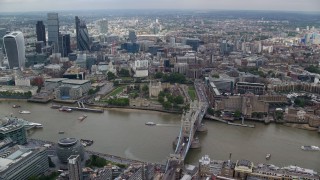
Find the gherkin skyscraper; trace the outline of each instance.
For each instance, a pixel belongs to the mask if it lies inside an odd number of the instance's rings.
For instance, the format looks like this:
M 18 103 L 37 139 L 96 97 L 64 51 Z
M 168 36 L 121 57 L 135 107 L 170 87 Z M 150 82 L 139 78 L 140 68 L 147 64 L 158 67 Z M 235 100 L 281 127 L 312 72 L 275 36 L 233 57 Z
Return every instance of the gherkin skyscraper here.
M 84 21 L 81 21 L 77 16 L 75 17 L 76 29 L 77 47 L 78 50 L 81 51 L 90 51 L 89 33 L 88 32 L 87 27 Z

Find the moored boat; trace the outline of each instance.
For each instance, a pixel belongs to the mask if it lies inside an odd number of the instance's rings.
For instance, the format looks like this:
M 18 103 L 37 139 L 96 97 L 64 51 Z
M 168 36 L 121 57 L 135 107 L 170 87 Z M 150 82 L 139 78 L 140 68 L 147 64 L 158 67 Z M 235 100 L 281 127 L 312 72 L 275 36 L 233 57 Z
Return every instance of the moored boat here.
M 87 146 L 91 146 L 92 145 L 94 141 L 92 140 L 80 139 L 81 144 L 85 147 Z
M 60 131 L 57 133 L 61 134 L 64 134 L 64 131 Z
M 59 107 L 59 111 L 68 112 L 72 112 L 72 109 L 64 106 L 60 108 Z
M 20 108 L 22 106 L 18 105 L 14 104 L 13 106 L 12 104 L 12 108 Z

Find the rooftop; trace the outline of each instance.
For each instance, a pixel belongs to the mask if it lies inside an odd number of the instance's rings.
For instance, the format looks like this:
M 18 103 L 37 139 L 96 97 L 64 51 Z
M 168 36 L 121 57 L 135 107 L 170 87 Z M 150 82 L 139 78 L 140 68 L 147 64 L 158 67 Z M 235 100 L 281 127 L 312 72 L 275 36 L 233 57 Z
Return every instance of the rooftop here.
M 44 81 L 49 82 L 59 82 L 65 80 L 67 80 L 67 78 L 50 78 L 52 79 L 47 79 Z
M 11 147 L 4 152 L 5 153 L 0 154 L 0 172 L 4 171 L 5 170 L 11 166 L 11 165 L 16 163 L 20 161 L 37 150 L 38 149 L 35 149 L 27 148 L 16 145 L 16 146 Z
M 64 80 L 61 82 L 67 84 L 71 84 L 80 85 L 85 84 L 91 81 L 87 80 L 78 80 L 66 79 L 68 80 Z
M 78 140 L 75 138 L 62 138 L 64 139 L 60 139 L 58 142 L 59 145 L 64 146 L 72 146 L 77 143 Z

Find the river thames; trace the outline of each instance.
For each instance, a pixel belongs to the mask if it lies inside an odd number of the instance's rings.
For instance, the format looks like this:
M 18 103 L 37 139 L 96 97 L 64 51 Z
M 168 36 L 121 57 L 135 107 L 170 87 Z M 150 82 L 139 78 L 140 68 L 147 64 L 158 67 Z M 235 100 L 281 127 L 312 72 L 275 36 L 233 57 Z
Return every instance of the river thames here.
M 116 155 L 143 161 L 165 163 L 165 159 L 173 152 L 173 148 L 172 143 L 178 134 L 180 126 L 180 115 L 147 111 L 115 109 L 105 110 L 104 114 L 86 112 L 87 118 L 79 122 L 78 117 L 84 114 L 76 111 L 69 113 L 50 108 L 51 104 L 38 104 L 23 102 L 12 102 L 0 101 L 0 116 L 14 114 L 12 115 L 32 122 L 41 123 L 44 127 L 41 129 L 32 130 L 27 133 L 29 137 L 43 140 L 56 141 L 61 138 L 66 137 L 74 137 L 80 139 L 90 139 L 94 140 L 94 144 L 87 148 L 94 151 Z M 316 132 L 297 129 L 275 124 L 266 125 L 259 123 L 255 123 L 256 127 L 254 128 L 237 127 L 211 121 L 204 121 L 209 132 L 197 134 L 200 140 L 202 146 L 200 149 L 190 150 L 186 158 L 186 162 L 196 165 L 200 157 L 207 154 L 213 159 L 225 160 L 229 158 L 229 153 L 232 153 L 232 160 L 243 159 L 251 160 L 255 163 L 267 163 L 282 166 L 295 165 L 316 170 L 320 173 L 320 151 L 314 152 L 302 151 L 300 147 L 303 145 L 315 145 L 320 146 L 320 134 Z M 146 126 L 145 123 L 151 121 L 161 125 L 153 126 Z M 19 114 L 18 110 L 26 110 L 31 111 L 31 114 Z M 267 153 L 271 153 L 271 159 L 267 162 L 265 158 Z M 12 104 L 18 104 L 22 106 L 21 108 L 12 108 Z M 64 134 L 59 134 L 58 131 L 64 131 Z

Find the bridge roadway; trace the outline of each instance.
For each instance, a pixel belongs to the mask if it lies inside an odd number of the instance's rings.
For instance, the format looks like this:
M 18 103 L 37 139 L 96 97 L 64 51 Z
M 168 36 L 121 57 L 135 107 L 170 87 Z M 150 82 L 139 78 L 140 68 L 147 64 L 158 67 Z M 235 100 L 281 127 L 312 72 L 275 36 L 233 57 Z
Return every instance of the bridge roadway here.
M 172 171 L 173 167 L 177 165 L 177 161 L 182 162 L 183 162 L 189 150 L 193 143 L 195 144 L 199 144 L 199 140 L 194 138 L 195 133 L 202 124 L 202 120 L 205 114 L 208 107 L 208 104 L 207 99 L 205 94 L 204 85 L 201 81 L 196 81 L 194 84 L 198 100 L 199 101 L 195 101 L 190 104 L 190 109 L 182 115 L 181 122 L 181 126 L 174 154 L 171 154 L 169 159 L 168 159 L 166 167 L 166 171 Z

